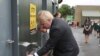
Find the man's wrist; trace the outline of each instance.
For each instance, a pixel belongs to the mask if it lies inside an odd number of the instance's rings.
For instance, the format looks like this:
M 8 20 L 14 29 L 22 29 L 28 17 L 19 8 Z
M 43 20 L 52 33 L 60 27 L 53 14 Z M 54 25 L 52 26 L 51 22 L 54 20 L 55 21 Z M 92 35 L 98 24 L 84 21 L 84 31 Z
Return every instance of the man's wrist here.
M 34 56 L 39 56 L 35 51 Z

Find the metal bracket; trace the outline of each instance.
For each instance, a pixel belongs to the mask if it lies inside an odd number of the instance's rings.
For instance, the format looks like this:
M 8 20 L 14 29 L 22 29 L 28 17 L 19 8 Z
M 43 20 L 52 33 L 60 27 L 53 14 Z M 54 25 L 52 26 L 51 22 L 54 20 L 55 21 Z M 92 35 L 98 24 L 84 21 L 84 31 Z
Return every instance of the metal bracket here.
M 9 44 L 15 43 L 14 42 L 14 40 L 12 40 L 8 39 L 7 42 Z

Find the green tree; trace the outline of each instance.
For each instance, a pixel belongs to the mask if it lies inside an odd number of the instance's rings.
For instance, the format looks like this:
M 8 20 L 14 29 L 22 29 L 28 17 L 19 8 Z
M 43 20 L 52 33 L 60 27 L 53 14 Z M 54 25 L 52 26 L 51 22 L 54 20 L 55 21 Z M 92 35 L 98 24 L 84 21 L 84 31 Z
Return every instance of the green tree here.
M 73 5 L 70 9 L 71 11 L 71 15 L 74 15 L 75 11 L 75 9 Z
M 73 6 L 72 8 L 68 5 L 67 4 L 63 4 L 58 10 L 60 13 L 61 11 L 62 16 L 65 17 L 68 15 L 73 15 L 74 11 Z

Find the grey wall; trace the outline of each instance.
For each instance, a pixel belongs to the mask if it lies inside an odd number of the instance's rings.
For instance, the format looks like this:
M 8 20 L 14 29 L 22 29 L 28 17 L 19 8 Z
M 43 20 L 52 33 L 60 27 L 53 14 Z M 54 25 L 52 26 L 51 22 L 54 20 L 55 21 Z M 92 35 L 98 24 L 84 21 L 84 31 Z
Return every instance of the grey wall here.
M 17 0 L 11 0 L 11 16 L 12 20 L 11 18 L 12 24 L 12 40 L 14 40 L 14 42 L 12 44 L 12 53 L 13 55 L 11 56 L 18 56 L 18 23 L 17 10 Z
M 19 7 L 18 5 L 19 11 L 18 10 L 19 16 L 19 42 L 23 42 L 27 41 L 27 42 L 40 41 L 39 37 L 38 39 L 39 35 L 38 36 L 39 33 L 32 35 L 30 35 L 30 28 L 29 30 L 30 24 L 30 5 L 29 7 L 30 3 L 36 4 L 37 8 L 37 12 L 42 9 L 41 5 L 42 7 L 42 3 L 41 0 L 30 0 L 32 1 L 27 0 L 23 2 L 23 0 L 19 0 Z
M 7 42 L 7 40 L 12 38 L 12 34 L 11 21 L 11 0 L 0 0 L 0 56 L 12 56 L 12 45 L 8 45 Z
M 53 13 L 52 10 L 52 0 L 47 0 L 47 10 L 48 10 L 52 13 Z
M 22 42 L 27 42 L 31 43 L 32 42 L 37 42 L 40 46 L 40 39 L 41 41 L 40 36 L 40 32 L 38 32 L 35 34 L 31 35 L 30 32 L 30 3 L 36 4 L 37 10 L 37 12 L 42 9 L 42 4 L 41 0 L 30 0 L 32 1 L 28 0 L 19 0 L 18 3 L 18 10 L 19 16 L 18 17 L 19 23 L 18 27 L 19 25 L 19 44 Z M 26 49 L 25 51 L 26 48 L 21 45 L 19 45 L 19 56 L 25 56 L 25 55 Z
M 19 42 L 22 41 L 27 41 L 29 37 L 29 0 L 19 0 L 19 8 L 18 6 L 19 10 L 18 8 L 19 12 L 18 10 L 19 16 Z

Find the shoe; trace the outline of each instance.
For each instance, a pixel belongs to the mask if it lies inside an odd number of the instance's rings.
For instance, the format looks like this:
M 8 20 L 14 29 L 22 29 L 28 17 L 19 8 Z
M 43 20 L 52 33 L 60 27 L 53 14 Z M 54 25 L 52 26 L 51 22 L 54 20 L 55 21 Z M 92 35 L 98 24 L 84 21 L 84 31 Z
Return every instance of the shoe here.
M 85 42 L 85 44 L 88 44 L 88 42 Z
M 97 36 L 97 38 L 100 38 L 100 36 Z

